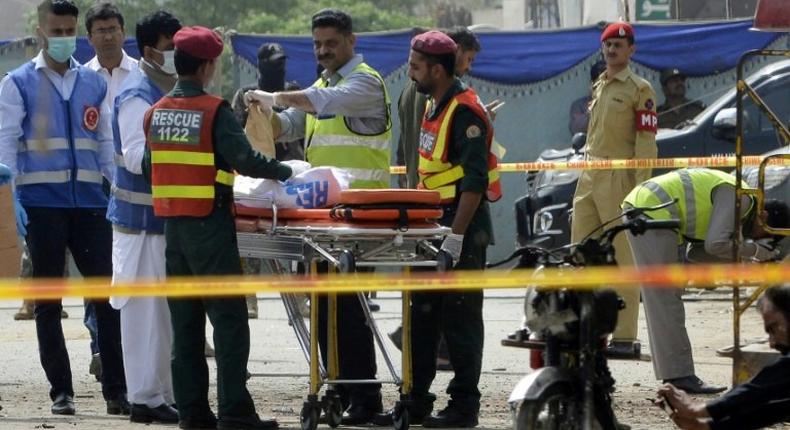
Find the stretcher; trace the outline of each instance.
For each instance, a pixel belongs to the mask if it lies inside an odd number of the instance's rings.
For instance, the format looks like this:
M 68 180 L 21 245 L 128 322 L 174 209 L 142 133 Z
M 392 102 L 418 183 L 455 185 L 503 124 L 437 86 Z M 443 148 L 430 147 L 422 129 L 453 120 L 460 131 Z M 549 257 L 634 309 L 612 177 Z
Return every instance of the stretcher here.
M 408 272 L 413 268 L 443 270 L 450 266 L 449 257 L 435 247 L 451 230 L 436 223 L 442 214 L 439 192 L 419 190 L 350 190 L 341 192 L 339 204 L 327 209 L 280 209 L 270 200 L 263 202 L 236 198 L 236 224 L 239 250 L 242 257 L 262 259 L 279 275 L 292 272 L 284 262 L 301 262 L 309 273 L 317 273 L 319 261 L 328 263 L 331 272 L 346 274 L 375 267 L 398 268 Z M 327 364 L 325 369 L 320 359 L 318 337 L 309 335 L 318 331 L 317 292 L 310 292 L 309 328 L 299 310 L 300 299 L 292 294 L 282 294 L 283 303 L 301 349 L 309 365 L 309 392 L 299 416 L 302 430 L 316 430 L 321 410 L 325 412 L 327 424 L 334 428 L 339 426 L 343 412 L 339 397 L 333 388 L 335 384 L 390 383 L 400 387 L 400 400 L 396 403 L 393 425 L 397 430 L 407 430 L 409 425 L 408 407 L 412 382 L 410 330 L 411 320 L 409 292 L 402 292 L 402 321 L 403 329 L 401 374 L 399 375 L 363 293 L 356 293 L 377 346 L 381 352 L 390 375 L 391 380 L 339 380 L 337 340 L 337 305 L 335 293 L 327 293 L 328 303 Z M 319 400 L 319 392 L 325 384 L 328 388 Z

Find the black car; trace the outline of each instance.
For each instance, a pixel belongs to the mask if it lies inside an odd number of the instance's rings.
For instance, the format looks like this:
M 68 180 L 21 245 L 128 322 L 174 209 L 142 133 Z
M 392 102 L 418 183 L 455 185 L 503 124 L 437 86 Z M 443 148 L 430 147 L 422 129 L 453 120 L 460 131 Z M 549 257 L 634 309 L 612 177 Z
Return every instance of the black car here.
M 533 244 L 549 247 L 556 247 L 569 243 L 572 201 L 580 171 L 545 170 L 528 172 L 526 176 L 526 194 L 515 202 L 517 237 L 517 246 Z M 733 87 L 693 119 L 684 123 L 677 129 L 660 129 L 657 136 L 659 158 L 684 157 L 699 157 L 730 154 L 734 153 L 734 112 L 736 91 Z M 784 60 L 766 66 L 750 76 L 747 81 L 780 119 L 790 124 L 790 60 Z M 783 144 L 772 124 L 749 98 L 744 102 L 745 120 L 744 153 L 752 155 L 761 154 L 780 148 Z M 561 150 L 550 149 L 543 152 L 537 161 L 575 161 L 584 159 L 583 134 L 574 136 L 573 147 Z M 655 170 L 654 175 L 664 172 Z

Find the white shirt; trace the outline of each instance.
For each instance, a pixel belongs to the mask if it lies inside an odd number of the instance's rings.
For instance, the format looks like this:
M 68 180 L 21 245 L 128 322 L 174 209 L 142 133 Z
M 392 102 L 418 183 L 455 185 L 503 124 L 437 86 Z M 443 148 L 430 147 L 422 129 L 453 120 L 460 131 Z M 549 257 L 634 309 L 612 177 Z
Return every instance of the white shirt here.
M 18 175 L 17 164 L 17 154 L 19 147 L 19 139 L 23 134 L 22 124 L 27 114 L 22 97 L 16 85 L 8 74 L 0 82 L 0 163 L 5 164 L 9 167 L 14 175 Z M 113 170 L 113 142 L 111 124 L 111 112 L 106 110 L 103 104 L 101 111 L 97 134 L 99 142 L 99 159 L 102 172 L 108 180 L 112 180 Z M 69 68 L 63 76 L 48 67 L 42 50 L 33 60 L 36 70 L 42 70 L 58 91 L 64 100 L 69 100 L 76 81 L 78 62 L 71 57 Z
M 133 97 L 122 103 L 119 108 L 118 117 L 118 122 L 123 160 L 125 168 L 130 172 L 136 174 L 142 174 L 142 169 L 141 167 L 146 141 L 143 124 L 146 111 L 152 106 L 140 97 Z
M 100 65 L 97 55 L 84 65 L 85 66 L 97 72 L 104 79 L 107 84 L 107 95 L 105 98 L 104 103 L 108 108 L 111 113 L 114 108 L 114 100 L 123 84 L 130 72 L 138 67 L 138 61 L 127 55 L 122 49 L 122 58 L 119 66 L 112 70 L 112 73 Z

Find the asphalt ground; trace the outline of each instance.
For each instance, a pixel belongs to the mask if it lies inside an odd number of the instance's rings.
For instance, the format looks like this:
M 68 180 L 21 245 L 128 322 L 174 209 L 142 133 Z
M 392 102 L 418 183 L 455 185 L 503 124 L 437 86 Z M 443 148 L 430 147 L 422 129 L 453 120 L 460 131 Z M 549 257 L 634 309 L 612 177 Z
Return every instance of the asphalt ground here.
M 51 415 L 47 381 L 39 364 L 34 321 L 13 321 L 19 301 L 0 302 L 0 404 L 0 430 L 32 429 L 141 429 L 143 425 L 130 423 L 127 418 L 106 415 L 99 384 L 88 372 L 90 358 L 89 335 L 82 323 L 82 300 L 66 298 L 65 307 L 71 316 L 62 322 L 71 360 L 75 390 L 77 415 L 69 417 Z M 298 415 L 308 390 L 307 363 L 289 324 L 279 296 L 259 296 L 259 319 L 251 320 L 252 346 L 248 369 L 252 374 L 248 386 L 261 416 L 276 417 L 284 429 L 299 429 Z M 485 345 L 482 377 L 479 386 L 482 393 L 482 404 L 479 429 L 512 429 L 512 419 L 507 399 L 514 386 L 529 370 L 529 350 L 502 346 L 499 341 L 519 325 L 523 308 L 523 292 L 516 290 L 488 290 L 485 302 Z M 686 295 L 687 324 L 693 344 L 697 374 L 707 382 L 719 385 L 729 385 L 731 374 L 731 359 L 716 356 L 715 350 L 732 343 L 731 313 L 727 290 L 720 289 L 715 291 L 693 292 Z M 654 380 L 651 362 L 644 361 L 612 361 L 611 368 L 616 381 L 615 411 L 620 421 L 631 425 L 635 429 L 670 429 L 674 427 L 664 413 L 646 400 L 654 395 L 658 382 Z M 400 298 L 398 293 L 383 293 L 374 300 L 382 306 L 374 315 L 383 335 L 393 330 L 400 322 Z M 764 337 L 761 321 L 757 311 L 749 310 L 742 321 L 742 337 L 748 341 Z M 432 390 L 438 394 L 437 409 L 444 407 L 447 399 L 444 390 L 453 372 L 439 372 Z M 386 409 L 398 398 L 395 384 L 385 384 L 383 390 Z M 215 363 L 209 357 L 211 376 L 210 397 L 216 407 Z M 643 315 L 640 315 L 640 335 L 645 351 L 649 351 Z M 399 369 L 400 356 L 385 336 L 390 355 Z M 392 379 L 380 355 L 379 378 Z

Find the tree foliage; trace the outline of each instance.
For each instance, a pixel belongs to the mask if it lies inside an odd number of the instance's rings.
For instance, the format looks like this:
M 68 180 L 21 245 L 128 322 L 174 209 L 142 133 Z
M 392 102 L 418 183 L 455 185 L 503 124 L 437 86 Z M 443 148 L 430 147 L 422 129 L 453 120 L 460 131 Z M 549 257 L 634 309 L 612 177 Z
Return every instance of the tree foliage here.
M 134 35 L 134 23 L 147 14 L 159 9 L 167 10 L 175 15 L 186 25 L 201 25 L 211 28 L 221 27 L 251 33 L 306 34 L 310 32 L 310 17 L 318 10 L 328 7 L 341 9 L 352 15 L 355 32 L 379 31 L 432 25 L 435 20 L 428 16 L 414 16 L 421 2 L 414 0 L 292 0 L 286 3 L 274 0 L 113 0 L 124 16 L 127 35 Z M 96 0 L 74 0 L 81 12 L 81 16 Z M 36 27 L 35 9 L 29 13 L 28 20 L 31 30 Z M 80 34 L 85 34 L 84 22 L 81 18 Z

